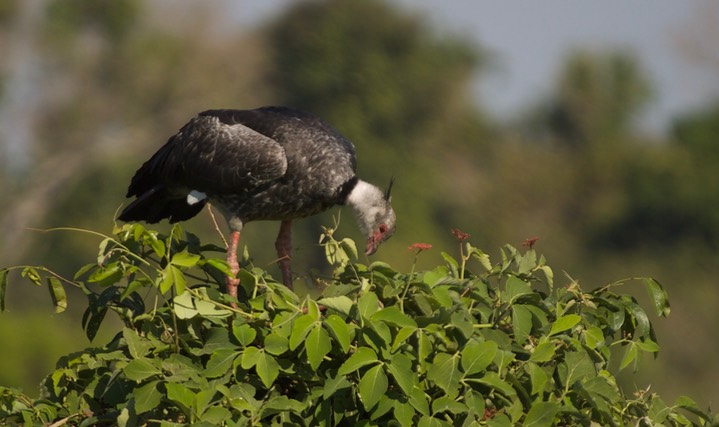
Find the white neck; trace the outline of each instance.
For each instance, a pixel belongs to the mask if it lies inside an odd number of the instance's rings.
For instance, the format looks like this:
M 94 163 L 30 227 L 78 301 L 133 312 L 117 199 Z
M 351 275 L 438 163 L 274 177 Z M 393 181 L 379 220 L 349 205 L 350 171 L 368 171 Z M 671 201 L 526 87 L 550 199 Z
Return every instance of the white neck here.
M 347 199 L 347 203 L 353 210 L 361 230 L 366 235 L 370 235 L 373 222 L 377 215 L 379 209 L 384 203 L 384 194 L 380 189 L 373 185 L 359 179 L 358 182 L 349 194 Z
M 355 186 L 349 194 L 347 199 L 347 203 L 355 209 L 362 205 L 366 205 L 368 201 L 375 198 L 378 191 L 381 196 L 381 192 L 378 188 L 371 184 L 361 180 L 358 180 Z

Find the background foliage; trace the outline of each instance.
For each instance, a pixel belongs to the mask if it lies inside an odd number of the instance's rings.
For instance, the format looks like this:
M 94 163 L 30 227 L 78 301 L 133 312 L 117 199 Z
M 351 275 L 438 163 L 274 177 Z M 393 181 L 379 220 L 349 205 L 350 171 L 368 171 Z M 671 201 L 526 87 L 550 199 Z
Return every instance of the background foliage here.
M 437 247 L 455 247 L 448 228 L 464 228 L 489 249 L 537 235 L 544 254 L 560 263 L 554 269 L 581 272 L 580 283 L 603 284 L 616 278 L 646 273 L 667 284 L 673 297 L 674 321 L 658 328 L 665 352 L 657 362 L 647 363 L 646 376 L 620 378 L 631 386 L 650 383 L 671 400 L 681 394 L 695 394 L 708 403 L 717 399 L 715 355 L 719 349 L 714 334 L 718 318 L 711 302 L 717 300 L 718 159 L 719 109 L 715 105 L 677 117 L 669 134 L 651 138 L 637 133 L 633 123 L 653 94 L 650 73 L 627 52 L 578 51 L 567 55 L 550 92 L 510 123 L 495 122 L 469 95 L 472 78 L 491 73 L 492 55 L 466 40 L 434 31 L 421 16 L 411 15 L 381 0 L 295 3 L 275 21 L 250 32 L 218 27 L 211 8 L 194 9 L 170 23 L 162 11 L 141 0 L 27 2 L 7 0 L 0 7 L 0 54 L 12 58 L 9 42 L 21 26 L 28 29 L 40 100 L 25 106 L 21 118 L 32 122 L 31 144 L 18 153 L 0 144 L 0 198 L 13 201 L 0 214 L 0 260 L 2 265 L 40 263 L 68 277 L 97 251 L 93 241 L 65 233 L 41 233 L 27 229 L 70 225 L 101 230 L 120 205 L 132 171 L 194 113 L 209 108 L 289 104 L 322 114 L 357 144 L 361 175 L 379 183 L 398 176 L 394 202 L 402 221 L 397 235 L 382 249 L 382 257 L 402 272 L 412 265 L 402 254 L 411 242 L 430 241 Z M 0 348 L 7 363 L 0 370 L 0 384 L 23 387 L 30 395 L 58 357 L 82 346 L 82 337 L 66 326 L 65 318 L 30 313 L 37 304 L 37 293 L 11 286 L 0 327 Z M 322 272 L 321 251 L 312 244 L 328 215 L 296 226 L 296 265 L 305 276 Z M 272 245 L 264 244 L 277 232 L 274 224 L 252 224 L 242 236 L 263 268 L 272 266 Z M 3 62 L 0 77 L 0 106 L 13 102 L 8 60 Z M 186 225 L 211 242 L 211 221 L 203 215 Z M 31 357 L 18 353 L 31 335 L 39 337 Z M 418 259 L 419 268 L 437 264 L 436 253 Z M 109 339 L 119 325 L 99 329 L 97 339 Z M 82 296 L 69 291 L 70 312 L 80 318 L 71 301 Z M 34 12 L 26 3 L 42 5 Z

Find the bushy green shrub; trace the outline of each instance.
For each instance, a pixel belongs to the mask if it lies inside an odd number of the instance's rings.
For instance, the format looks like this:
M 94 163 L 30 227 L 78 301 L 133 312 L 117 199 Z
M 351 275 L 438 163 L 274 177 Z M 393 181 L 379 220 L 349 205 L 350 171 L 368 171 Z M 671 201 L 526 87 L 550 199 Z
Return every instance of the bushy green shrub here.
M 32 399 L 12 389 L 0 387 L 0 419 L 9 424 L 100 425 L 307 425 L 489 426 L 612 425 L 710 425 L 713 417 L 685 396 L 668 406 L 659 396 L 643 390 L 628 396 L 619 387 L 609 366 L 635 367 L 641 353 L 656 353 L 659 349 L 649 317 L 633 297 L 615 292 L 621 286 L 644 283 L 658 315 L 667 315 L 670 309 L 664 289 L 652 278 L 626 279 L 587 292 L 568 276 L 558 284 L 553 272 L 528 241 L 524 251 L 505 245 L 497 263 L 466 241 L 469 236 L 455 229 L 459 250 L 457 257 L 442 252 L 443 264 L 427 271 L 403 273 L 382 262 L 358 264 L 354 241 L 334 238 L 332 229 L 326 229 L 320 242 L 334 270 L 332 276 L 312 278 L 323 293 L 317 298 L 299 296 L 253 265 L 245 250 L 238 302 L 220 292 L 228 269 L 220 246 L 202 245 L 198 238 L 175 227 L 164 236 L 137 223 L 116 228 L 114 236 L 102 236 L 97 260 L 81 268 L 71 280 L 63 278 L 43 267 L 21 267 L 24 278 L 49 287 L 58 312 L 66 308 L 65 286 L 79 286 L 89 297 L 82 325 L 91 339 L 109 310 L 118 314 L 125 326 L 108 344 L 64 356 L 45 380 L 41 398 Z M 8 285 L 8 269 L 0 270 L 0 302 Z M 410 248 L 416 258 L 431 246 L 419 243 Z

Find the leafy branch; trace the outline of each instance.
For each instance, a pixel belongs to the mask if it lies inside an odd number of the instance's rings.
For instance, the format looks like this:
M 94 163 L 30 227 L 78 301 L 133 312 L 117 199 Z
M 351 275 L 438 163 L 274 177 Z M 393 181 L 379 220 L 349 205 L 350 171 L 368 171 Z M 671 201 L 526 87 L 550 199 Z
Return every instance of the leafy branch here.
M 403 426 L 509 425 L 710 425 L 717 420 L 686 396 L 669 405 L 647 389 L 626 396 L 610 369 L 638 369 L 641 353 L 656 355 L 659 349 L 650 317 L 632 296 L 616 292 L 623 287 L 644 284 L 657 316 L 669 315 L 668 295 L 657 281 L 647 278 L 624 279 L 587 291 L 568 275 L 564 284 L 556 283 L 552 269 L 530 244 L 524 252 L 506 244 L 497 263 L 469 242 L 469 234 L 453 231 L 459 242 L 459 259 L 442 251 L 443 264 L 427 271 L 415 271 L 417 256 L 432 245 L 420 243 L 410 247 L 415 261 L 407 274 L 379 261 L 367 266 L 357 262 L 356 246 L 350 239 L 335 239 L 335 228 L 325 228 L 320 241 L 332 270 L 320 297 L 298 296 L 244 256 L 237 302 L 221 292 L 225 275 L 230 273 L 225 261 L 212 256 L 223 248 L 202 244 L 197 237 L 175 226 L 166 236 L 136 223 L 115 228 L 113 236 L 90 232 L 101 239 L 97 259 L 81 268 L 72 279 L 64 279 L 45 267 L 13 267 L 0 270 L 1 304 L 11 268 L 21 269 L 29 283 L 48 283 L 58 302 L 66 285 L 82 288 L 89 299 L 82 326 L 91 340 L 111 308 L 126 324 L 109 343 L 63 357 L 44 381 L 41 399 L 32 399 L 14 390 L 0 387 L 0 416 L 9 423 L 149 425 L 155 423 L 230 425 L 298 424 L 303 425 L 384 425 L 391 421 Z

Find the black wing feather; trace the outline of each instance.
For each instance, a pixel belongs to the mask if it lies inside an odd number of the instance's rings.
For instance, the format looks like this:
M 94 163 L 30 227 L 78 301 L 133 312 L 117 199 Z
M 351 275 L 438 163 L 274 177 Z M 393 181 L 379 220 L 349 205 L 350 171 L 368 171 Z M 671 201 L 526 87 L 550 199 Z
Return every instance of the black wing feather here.
M 133 178 L 127 196 L 139 196 L 159 184 L 171 189 L 176 189 L 186 195 L 186 191 L 196 190 L 211 194 L 248 190 L 265 182 L 279 178 L 286 172 L 287 162 L 283 148 L 275 141 L 239 123 L 233 124 L 220 121 L 217 116 L 204 113 L 194 118 L 175 135 L 149 160 L 141 167 Z
M 192 119 L 147 161 L 135 173 L 128 188 L 127 197 L 138 196 L 135 200 L 123 210 L 118 219 L 125 221 L 144 220 L 153 224 L 167 217 L 173 222 L 189 219 L 195 215 L 203 208 L 205 200 L 189 206 L 186 200 L 189 191 L 196 190 L 212 195 L 236 192 L 251 191 L 259 186 L 283 176 L 287 168 L 287 161 L 284 150 L 276 141 L 236 121 L 231 120 L 225 115 L 205 112 Z

